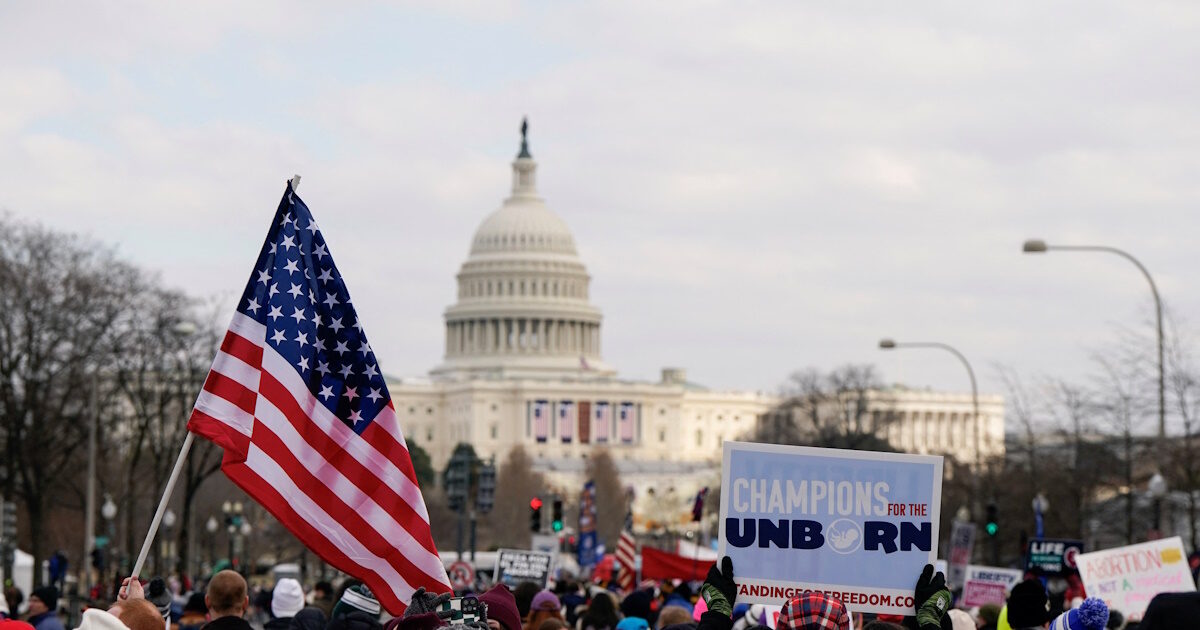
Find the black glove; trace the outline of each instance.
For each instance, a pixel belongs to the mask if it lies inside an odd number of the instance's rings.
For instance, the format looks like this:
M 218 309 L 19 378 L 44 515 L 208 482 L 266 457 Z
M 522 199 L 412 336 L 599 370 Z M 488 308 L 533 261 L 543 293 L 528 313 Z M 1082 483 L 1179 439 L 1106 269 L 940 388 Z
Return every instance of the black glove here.
M 435 613 L 439 619 L 449 619 L 453 617 L 454 610 L 440 611 L 441 605 L 451 600 L 451 593 L 443 593 L 438 595 L 427 593 L 424 587 L 420 587 L 414 592 L 409 605 L 404 614 L 404 618 L 426 613 Z
M 934 573 L 934 566 L 927 564 L 918 579 L 915 590 L 915 606 L 917 623 L 922 630 L 940 630 L 943 618 L 948 612 L 953 597 L 946 585 L 944 575 L 940 572 Z
M 720 562 L 721 569 L 719 571 L 716 564 L 710 568 L 705 582 L 701 588 L 701 593 L 710 611 L 718 612 L 727 617 L 731 617 L 733 604 L 736 598 L 737 588 L 733 578 L 732 560 L 726 555 Z

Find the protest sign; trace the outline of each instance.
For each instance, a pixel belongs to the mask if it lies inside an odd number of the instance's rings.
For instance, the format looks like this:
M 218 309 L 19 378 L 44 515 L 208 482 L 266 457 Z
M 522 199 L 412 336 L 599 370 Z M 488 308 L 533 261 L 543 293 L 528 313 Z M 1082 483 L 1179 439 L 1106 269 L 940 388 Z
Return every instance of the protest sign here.
M 554 554 L 539 551 L 500 549 L 497 555 L 496 565 L 494 573 L 494 582 L 502 583 L 514 588 L 518 583 L 528 581 L 546 586 L 553 569 Z
M 923 567 L 936 559 L 943 461 L 942 457 L 785 446 L 728 441 L 724 443 L 720 516 L 719 555 L 731 557 L 738 583 L 737 602 L 777 605 L 797 593 L 821 591 L 838 598 L 852 611 L 912 615 L 914 586 Z
M 1090 596 L 1102 598 L 1110 608 L 1121 611 L 1131 618 L 1139 618 L 1144 612 L 1151 599 L 1159 593 L 1192 591 L 1196 589 L 1180 537 L 1176 537 L 1082 554 L 1077 557 L 1077 566 L 1085 588 Z
M 1076 556 L 1082 552 L 1084 547 L 1082 541 L 1038 538 L 1029 540 L 1026 557 L 1026 570 L 1035 572 L 1044 576 L 1064 576 L 1072 572 L 1076 567 Z
M 1005 604 L 1008 593 L 1023 576 L 1022 572 L 1018 570 L 986 566 L 970 565 L 966 568 L 963 587 L 962 602 L 967 607 L 981 606 L 987 604 L 996 604 L 1001 606 Z
M 956 520 L 952 523 L 952 530 L 950 540 L 950 552 L 946 577 L 948 584 L 953 588 L 961 588 L 972 553 L 975 536 L 975 524 Z

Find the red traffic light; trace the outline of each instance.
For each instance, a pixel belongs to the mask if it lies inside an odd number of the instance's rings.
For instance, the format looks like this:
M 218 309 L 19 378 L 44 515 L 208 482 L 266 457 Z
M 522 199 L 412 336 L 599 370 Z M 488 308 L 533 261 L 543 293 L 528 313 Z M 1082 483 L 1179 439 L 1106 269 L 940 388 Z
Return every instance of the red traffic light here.
M 537 497 L 533 497 L 530 502 L 530 507 L 534 510 L 538 510 L 542 507 L 543 503 L 541 499 Z

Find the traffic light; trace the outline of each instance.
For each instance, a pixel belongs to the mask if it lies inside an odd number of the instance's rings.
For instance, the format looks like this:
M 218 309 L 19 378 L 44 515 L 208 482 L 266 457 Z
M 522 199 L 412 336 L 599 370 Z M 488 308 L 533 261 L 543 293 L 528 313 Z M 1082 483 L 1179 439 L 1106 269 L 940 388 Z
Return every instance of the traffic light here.
M 541 533 L 542 523 L 541 510 L 543 503 L 541 499 L 535 496 L 530 501 L 531 514 L 530 529 L 532 533 Z
M 460 511 L 467 506 L 467 498 L 470 482 L 470 469 L 471 463 L 470 456 L 457 450 L 452 456 L 445 474 L 445 489 L 449 507 L 454 511 Z
M 997 509 L 996 504 L 992 503 L 987 505 L 987 520 L 985 526 L 985 530 L 989 537 L 996 537 L 998 534 L 998 528 Z
M 493 463 L 487 463 L 480 466 L 478 473 L 478 481 L 476 499 L 476 509 L 481 513 L 486 514 L 491 511 L 494 503 L 494 496 L 496 476 L 496 469 Z
M 555 532 L 560 532 L 564 529 L 563 514 L 563 501 L 558 498 L 554 498 L 552 505 L 552 530 Z

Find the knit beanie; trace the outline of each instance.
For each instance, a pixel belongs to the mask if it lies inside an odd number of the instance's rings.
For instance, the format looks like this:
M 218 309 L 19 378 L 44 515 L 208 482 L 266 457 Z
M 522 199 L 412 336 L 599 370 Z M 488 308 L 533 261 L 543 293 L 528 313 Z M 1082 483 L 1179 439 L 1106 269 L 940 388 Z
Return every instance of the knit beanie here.
M 480 596 L 478 600 L 487 605 L 487 615 L 489 620 L 493 619 L 500 623 L 504 630 L 522 630 L 522 624 L 515 597 L 504 584 L 498 584 Z
M 554 594 L 547 590 L 543 590 L 536 594 L 532 599 L 530 608 L 531 612 L 539 611 L 554 612 L 561 611 L 562 607 L 560 601 Z
M 1017 584 L 1013 589 L 1008 599 L 1007 606 L 1007 623 L 1014 628 L 1022 628 L 1039 626 L 1051 620 L 1050 611 L 1050 604 L 1044 587 L 1038 579 L 1029 579 Z
M 58 604 L 59 594 L 58 590 L 55 586 L 47 585 L 33 590 L 30 596 L 36 596 L 52 611 L 56 609 Z
M 947 614 L 950 621 L 950 628 L 953 630 L 976 630 L 977 626 L 969 614 L 965 611 L 958 609 L 950 609 Z M 942 630 L 951 630 L 945 628 Z
M 1105 630 L 1109 614 L 1108 608 L 1104 601 L 1096 598 L 1087 598 L 1079 607 L 1063 612 L 1051 625 L 1051 630 Z
M 129 630 L 117 616 L 99 608 L 91 608 L 84 611 L 82 617 L 81 622 L 76 630 Z M 17 630 L 14 628 L 8 630 Z
M 381 609 L 380 605 L 366 585 L 358 584 L 346 589 L 341 598 L 335 605 L 332 611 L 331 619 L 344 617 L 354 612 L 361 612 L 378 620 Z
M 170 593 L 168 592 L 165 580 L 161 577 L 155 577 L 148 583 L 145 593 L 145 598 L 155 605 L 164 620 L 169 618 L 171 612 L 172 598 Z
M 270 608 L 272 616 L 280 619 L 293 617 L 304 608 L 305 603 L 303 589 L 299 582 L 292 578 L 282 578 L 276 584 L 273 590 Z
M 811 592 L 794 596 L 785 603 L 776 622 L 776 630 L 802 630 L 809 627 L 813 620 L 819 620 L 820 627 L 832 630 L 848 630 L 850 626 L 849 613 L 842 602 L 818 592 Z

